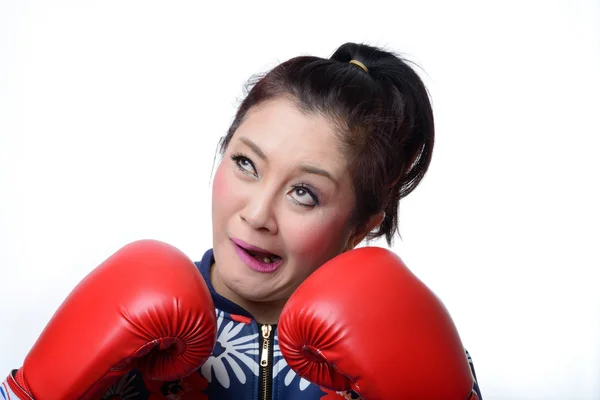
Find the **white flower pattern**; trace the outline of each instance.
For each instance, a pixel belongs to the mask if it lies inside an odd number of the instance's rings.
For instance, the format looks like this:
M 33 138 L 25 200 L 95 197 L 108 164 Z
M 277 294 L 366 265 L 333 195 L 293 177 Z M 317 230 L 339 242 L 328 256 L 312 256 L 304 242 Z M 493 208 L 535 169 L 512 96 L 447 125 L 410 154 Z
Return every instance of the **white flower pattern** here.
M 246 366 L 255 376 L 259 376 L 259 368 L 258 364 L 253 357 L 259 354 L 259 344 L 256 339 L 259 333 L 238 337 L 237 336 L 246 323 L 225 319 L 222 311 L 216 310 L 217 316 L 217 320 L 218 338 L 213 353 L 201 368 L 202 375 L 211 383 L 213 375 L 224 388 L 229 388 L 231 383 L 229 373 L 226 364 L 228 364 L 231 370 L 240 383 L 244 384 L 246 381 L 246 375 L 243 366 Z

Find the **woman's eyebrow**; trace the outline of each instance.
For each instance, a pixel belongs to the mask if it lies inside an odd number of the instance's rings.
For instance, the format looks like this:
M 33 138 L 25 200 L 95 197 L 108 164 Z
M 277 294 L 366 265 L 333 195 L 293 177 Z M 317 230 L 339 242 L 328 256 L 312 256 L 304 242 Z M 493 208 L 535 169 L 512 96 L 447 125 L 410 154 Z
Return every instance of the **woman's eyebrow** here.
M 307 173 L 314 174 L 326 177 L 334 183 L 337 188 L 338 183 L 329 172 L 321 168 L 305 164 L 301 164 L 298 168 L 300 170 Z M 265 153 L 261 150 L 259 146 L 251 140 L 245 137 L 241 136 L 239 140 L 246 145 L 260 158 L 264 161 L 267 161 L 268 158 Z

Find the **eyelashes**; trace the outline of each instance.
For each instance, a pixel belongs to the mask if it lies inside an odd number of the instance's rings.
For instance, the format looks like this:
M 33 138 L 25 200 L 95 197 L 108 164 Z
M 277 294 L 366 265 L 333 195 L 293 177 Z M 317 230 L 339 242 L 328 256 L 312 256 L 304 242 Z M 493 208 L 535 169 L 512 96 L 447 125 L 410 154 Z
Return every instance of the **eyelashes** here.
M 246 173 L 250 173 L 253 175 L 257 175 L 257 172 L 255 167 L 252 161 L 251 160 L 240 153 L 236 153 L 231 155 L 231 158 L 239 169 L 243 172 Z M 254 171 L 253 173 L 248 170 L 242 166 L 243 161 L 244 162 L 245 162 L 251 166 Z
M 304 182 L 299 183 L 291 186 L 290 199 L 298 205 L 309 208 L 312 208 L 320 204 L 319 197 L 316 190 L 309 184 Z M 240 171 L 245 174 L 256 178 L 258 174 L 254 164 L 250 159 L 241 153 L 233 153 L 230 157 Z M 301 200 L 307 197 L 306 196 L 310 197 L 313 203 L 307 204 Z
M 304 183 L 299 183 L 299 184 L 292 186 L 293 191 L 301 198 L 307 195 L 312 199 L 313 204 L 308 205 L 297 200 L 296 198 L 292 197 L 293 201 L 298 204 L 307 207 L 313 207 L 319 205 L 319 200 L 318 196 L 314 193 L 314 189 L 311 188 L 308 184 Z

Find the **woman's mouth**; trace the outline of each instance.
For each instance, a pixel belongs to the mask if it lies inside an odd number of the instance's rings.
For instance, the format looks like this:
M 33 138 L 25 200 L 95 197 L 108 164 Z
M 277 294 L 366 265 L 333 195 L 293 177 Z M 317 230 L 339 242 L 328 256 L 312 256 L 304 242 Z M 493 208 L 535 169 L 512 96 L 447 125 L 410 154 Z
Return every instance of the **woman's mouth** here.
M 246 249 L 244 249 L 248 254 L 260 261 L 264 263 L 270 264 L 276 262 L 282 258 L 278 256 L 270 253 L 259 252 Z
M 238 239 L 232 239 L 235 250 L 242 262 L 252 269 L 259 272 L 275 272 L 282 263 L 283 259 L 279 256 L 257 247 L 244 242 Z

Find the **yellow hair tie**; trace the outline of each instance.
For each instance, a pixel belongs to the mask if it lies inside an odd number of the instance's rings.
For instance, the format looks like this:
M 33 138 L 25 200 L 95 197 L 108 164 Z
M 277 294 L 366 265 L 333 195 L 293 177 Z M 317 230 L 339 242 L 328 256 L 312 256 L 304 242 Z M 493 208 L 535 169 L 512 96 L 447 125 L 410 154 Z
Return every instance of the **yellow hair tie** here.
M 364 71 L 368 73 L 368 68 L 361 62 L 353 59 L 348 62 L 356 65 L 363 69 Z

